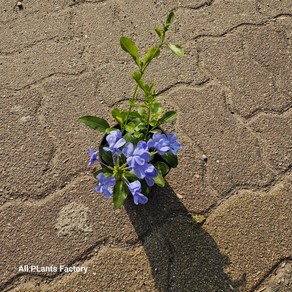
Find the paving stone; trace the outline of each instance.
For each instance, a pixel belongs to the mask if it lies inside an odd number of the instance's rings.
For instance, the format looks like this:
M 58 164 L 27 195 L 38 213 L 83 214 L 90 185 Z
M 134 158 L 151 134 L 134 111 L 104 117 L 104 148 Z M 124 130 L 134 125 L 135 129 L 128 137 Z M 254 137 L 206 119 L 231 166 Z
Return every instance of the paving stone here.
M 59 279 L 54 280 L 48 284 L 44 283 L 38 283 L 31 281 L 18 286 L 11 291 L 19 292 L 28 290 L 37 292 L 42 291 L 113 291 L 156 291 L 151 276 L 151 269 L 146 254 L 142 247 L 127 249 L 102 247 L 99 252 L 90 259 L 80 265 L 88 267 L 88 272 L 85 274 L 76 273 L 68 274 Z
M 274 86 L 289 96 L 290 105 L 292 102 L 292 79 L 291 75 L 292 59 L 292 53 L 290 39 L 290 35 L 292 30 L 291 17 L 280 17 L 265 26 L 251 27 L 247 30 L 243 30 L 242 35 L 245 45 L 245 49 L 250 57 L 266 69 L 273 73 L 273 77 L 275 85 Z M 269 40 L 267 42 L 259 41 L 263 39 Z M 273 98 L 277 99 L 277 95 Z
M 98 250 L 100 245 L 104 243 L 117 243 L 122 247 L 137 242 L 137 236 L 129 218 L 124 209 L 114 210 L 111 200 L 106 200 L 100 195 L 93 192 L 94 184 L 93 180 L 91 176 L 81 176 L 69 185 L 44 200 L 31 202 L 14 202 L 8 203 L 1 208 L 0 218 L 1 226 L 1 239 L 0 250 L 2 258 L 0 265 L 0 287 L 6 281 L 17 274 L 20 265 L 57 266 L 61 264 L 68 264 L 83 256 L 94 249 Z M 64 222 L 64 212 L 71 215 Z M 60 230 L 66 231 L 68 232 L 60 232 Z M 67 226 L 66 230 L 63 226 Z
M 22 88 L 54 74 L 78 74 L 83 71 L 85 67 L 81 58 L 83 48 L 77 41 L 73 40 L 69 42 L 53 41 L 54 40 L 43 43 L 37 44 L 31 48 L 25 50 L 20 53 L 16 53 L 8 56 L 0 56 L 0 73 L 2 77 L 0 83 L 0 87 L 11 89 L 20 89 Z
M 282 261 L 278 266 L 269 276 L 255 291 L 258 292 L 262 292 L 264 291 L 269 292 L 287 292 L 291 291 L 292 287 L 292 265 L 291 261 Z
M 25 17 L 36 12 L 51 12 L 63 9 L 74 1 L 72 0 L 52 0 L 48 2 L 44 1 L 33 0 L 27 1 L 23 1 L 23 9 L 20 10 L 16 5 L 18 1 L 10 0 L 0 0 L 0 22 L 6 22 Z
M 147 238 L 144 243 L 144 247 L 152 267 L 152 271 L 156 287 L 160 291 L 232 291 L 230 286 L 235 287 L 237 281 L 233 281 L 225 274 L 224 269 L 228 263 L 228 259 L 220 253 L 219 248 L 216 243 L 208 233 L 203 228 L 199 227 L 187 216 L 178 216 L 168 221 L 154 233 Z
M 246 280 L 244 291 L 249 291 L 258 284 L 263 277 L 268 274 L 274 265 L 284 258 L 291 258 L 291 237 L 292 239 L 291 227 L 292 221 L 291 216 L 292 200 L 291 195 L 292 179 L 290 175 L 276 185 L 268 192 L 254 192 L 247 190 L 243 190 L 230 198 L 217 208 L 208 218 L 204 226 L 206 230 L 213 238 L 220 248 L 220 252 L 230 258 L 230 263 L 226 268 L 226 272 L 233 279 L 237 279 L 244 276 Z
M 54 139 L 56 150 L 54 162 L 53 175 L 64 181 L 69 180 L 72 176 L 85 171 L 90 157 L 87 148 L 97 149 L 104 134 L 90 129 L 78 121 L 79 117 L 86 115 L 93 115 L 105 118 L 110 122 L 109 116 L 111 111 L 103 104 L 102 104 L 96 95 L 96 84 L 97 80 L 94 74 L 86 74 L 79 77 L 66 76 L 64 77 L 55 77 L 48 80 L 43 84 L 44 95 L 41 110 L 44 122 L 48 127 L 50 134 Z
M 196 143 L 185 138 L 183 133 L 178 132 L 178 138 L 181 143 L 183 148 L 179 151 L 178 156 L 179 163 L 177 168 L 172 169 L 170 173 L 165 177 L 170 186 L 178 197 L 186 207 L 190 213 L 195 214 L 203 213 L 218 202 L 219 198 L 217 193 L 208 183 L 206 176 L 206 164 L 208 160 L 204 161 L 203 154 L 202 152 L 198 150 Z
M 255 130 L 263 141 L 263 154 L 264 156 L 272 167 L 278 170 L 287 170 L 292 164 L 292 143 L 291 139 L 292 135 L 292 112 L 291 110 L 286 113 L 282 115 L 263 114 L 257 117 L 251 124 L 252 129 Z
M 244 1 L 236 0 L 234 1 L 215 1 L 210 5 L 205 6 L 200 9 L 180 9 L 177 11 L 178 25 L 178 34 L 184 39 L 190 40 L 202 35 L 221 35 L 235 27 L 245 23 L 260 23 L 267 19 L 267 17 L 259 13 L 256 9 L 256 1 L 252 0 Z
M 240 186 L 259 187 L 267 185 L 274 177 L 273 173 L 266 167 L 261 158 L 261 154 L 258 141 L 252 133 L 232 114 L 228 110 L 225 103 L 226 97 L 224 93 L 217 85 L 208 85 L 197 89 L 182 87 L 174 91 L 166 97 L 177 105 L 178 115 L 178 123 L 180 131 L 186 134 L 199 148 L 204 150 L 204 154 L 209 158 L 206 164 L 206 179 L 208 184 L 218 191 L 220 196 L 225 195 L 233 189 Z
M 231 109 L 245 117 L 249 117 L 259 110 L 264 111 L 280 111 L 286 108 L 291 102 L 291 98 L 279 90 L 276 85 L 277 73 L 269 70 L 264 66 L 247 56 L 244 49 L 245 42 L 249 42 L 249 35 L 255 31 L 264 30 L 269 31 L 269 28 L 255 27 L 251 28 L 247 26 L 239 29 L 221 38 L 203 38 L 198 41 L 199 53 L 202 66 L 214 77 L 230 90 L 229 96 L 232 101 Z M 277 50 L 277 44 L 272 42 L 269 46 L 269 51 L 263 50 L 258 51 L 261 56 L 269 54 L 269 52 Z M 243 36 L 242 31 L 245 31 Z M 288 80 L 290 78 L 284 77 Z
M 1 107 L 1 116 L 0 120 L 1 134 L 1 149 L 0 153 L 2 165 L 2 171 L 0 205 L 10 199 L 23 198 L 35 198 L 47 192 L 52 185 L 52 179 L 45 180 L 46 173 L 50 168 L 50 164 L 54 150 L 54 145 L 47 133 L 45 127 L 40 122 L 37 116 L 42 97 L 40 91 L 36 89 L 28 89 L 21 92 L 2 91 L 0 97 Z
M 30 15 L 24 18 L 19 18 L 12 22 L 9 22 L 4 24 L 0 24 L 0 37 L 2 41 L 0 45 L 0 53 L 9 53 L 17 51 L 22 51 L 24 48 L 45 40 L 51 39 L 58 36 L 60 38 L 68 38 L 73 35 L 70 29 L 70 15 L 68 10 L 64 12 L 52 13 L 51 14 L 43 13 L 38 13 Z
M 287 14 L 292 13 L 292 6 L 290 1 L 288 0 L 282 0 L 279 2 L 278 2 L 271 0 L 259 0 L 257 4 L 258 6 L 259 12 L 265 14 L 270 15 Z
M 72 22 L 74 25 L 74 29 L 80 30 L 83 37 L 83 42 L 86 48 L 84 53 L 87 58 L 87 63 L 89 67 L 95 70 L 106 63 L 110 62 L 115 59 L 121 60 L 125 59 L 126 54 L 120 47 L 119 40 L 122 35 L 122 30 L 119 24 L 119 20 L 117 17 L 117 4 L 112 1 L 106 1 L 98 5 L 92 4 L 77 6 L 72 10 L 73 17 L 72 18 Z

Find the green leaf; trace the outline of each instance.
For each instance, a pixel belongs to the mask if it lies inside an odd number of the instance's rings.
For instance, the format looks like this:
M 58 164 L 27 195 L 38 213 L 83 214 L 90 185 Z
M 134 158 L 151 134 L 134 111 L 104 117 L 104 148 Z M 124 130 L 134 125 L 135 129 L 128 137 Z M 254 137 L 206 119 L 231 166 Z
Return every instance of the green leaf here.
M 141 186 L 142 194 L 147 195 L 149 194 L 150 190 L 150 189 L 147 184 L 145 180 L 142 180 L 141 182 Z
M 123 124 L 123 122 L 124 122 L 122 113 L 118 110 L 120 109 L 114 108 L 112 111 L 112 115 L 116 120 L 119 124 Z
M 165 113 L 158 121 L 158 125 L 162 125 L 161 124 L 170 122 L 176 119 L 177 115 L 175 111 L 169 111 Z
M 113 165 L 113 161 L 111 152 L 110 151 L 106 151 L 102 148 L 106 145 L 100 145 L 99 150 L 99 155 L 104 162 L 108 165 Z
M 129 190 L 127 186 L 124 181 L 120 180 L 117 180 L 113 190 L 113 199 L 114 207 L 116 208 L 120 208 L 123 204 L 128 195 L 129 191 Z
M 165 185 L 165 181 L 161 173 L 159 171 L 158 176 L 157 175 L 154 179 L 155 184 L 159 185 L 157 186 L 164 187 Z
M 110 127 L 107 121 L 101 118 L 94 116 L 83 116 L 79 118 L 79 120 L 82 124 L 83 123 L 89 127 L 95 130 L 97 130 L 101 132 L 105 132 L 107 128 L 109 128 Z
M 165 154 L 166 155 L 161 156 L 163 160 L 173 168 L 174 168 L 178 165 L 178 161 L 177 156 L 173 154 L 169 151 Z
M 138 49 L 134 41 L 131 40 L 131 39 L 124 36 L 120 38 L 120 44 L 123 50 L 131 55 L 135 61 L 138 66 L 140 66 L 139 56 Z
M 154 115 L 158 115 L 159 116 L 162 112 L 163 109 L 160 103 L 152 103 L 151 106 L 151 110 Z
M 143 91 L 146 91 L 145 84 L 143 80 L 141 78 L 141 74 L 139 72 L 135 71 L 134 71 L 132 75 L 132 77 Z
M 155 163 L 155 166 L 162 175 L 163 176 L 165 176 L 169 171 L 169 167 L 166 163 L 159 161 Z
M 168 43 L 167 45 L 168 47 L 172 52 L 174 54 L 177 56 L 181 57 L 184 56 L 184 51 L 182 47 L 176 44 L 174 44 Z
M 118 128 L 113 128 L 109 127 L 111 128 L 107 128 L 105 132 L 107 134 L 108 134 L 112 131 L 118 130 L 116 129 Z
M 154 48 L 150 48 L 147 53 L 144 59 L 143 58 L 143 63 L 146 65 L 150 63 L 152 59 L 153 59 L 159 56 L 160 54 L 160 49 L 156 47 L 152 47 Z
M 135 173 L 132 172 L 128 172 L 128 171 L 124 173 L 124 175 L 128 180 L 133 181 L 137 180 L 137 177 Z
M 163 38 L 163 33 L 161 29 L 159 28 L 155 28 L 155 32 L 156 32 L 160 39 L 161 41 Z
M 175 12 L 171 11 L 168 16 L 166 22 L 167 25 L 171 25 L 169 24 L 173 23 L 174 17 L 174 13 Z
M 96 178 L 96 176 L 100 173 L 104 173 L 106 177 L 111 176 L 112 174 L 108 168 L 103 168 L 99 170 L 98 170 L 93 173 L 94 178 Z
M 130 133 L 133 133 L 135 129 L 135 124 L 132 122 L 128 123 L 125 127 L 125 130 Z

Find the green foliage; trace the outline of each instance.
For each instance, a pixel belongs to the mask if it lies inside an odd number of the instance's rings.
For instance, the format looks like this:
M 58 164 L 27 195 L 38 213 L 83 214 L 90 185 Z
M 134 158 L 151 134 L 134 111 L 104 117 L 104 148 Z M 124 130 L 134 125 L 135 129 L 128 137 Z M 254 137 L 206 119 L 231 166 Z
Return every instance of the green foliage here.
M 107 121 L 101 118 L 93 116 L 83 116 L 79 118 L 79 120 L 82 124 L 83 123 L 89 127 L 95 130 L 97 130 L 101 132 L 105 132 L 107 128 L 109 128 L 110 127 Z
M 129 191 L 129 190 L 126 184 L 123 180 L 118 180 L 115 185 L 113 191 L 113 199 L 114 207 L 116 208 L 120 208 L 123 204 L 128 195 Z
M 177 156 L 173 154 L 169 151 L 164 155 L 162 157 L 165 162 L 166 162 L 173 168 L 177 167 L 178 163 L 178 161 Z
M 163 50 L 170 51 L 175 55 L 180 57 L 184 56 L 184 51 L 182 47 L 176 44 L 165 42 L 166 36 L 174 20 L 174 13 L 171 10 L 162 26 L 154 29 L 158 37 L 157 43 L 150 47 L 144 57 L 140 58 L 138 46 L 133 40 L 125 36 L 120 37 L 120 45 L 123 50 L 131 56 L 137 66 L 135 70 L 132 74 L 133 81 L 135 85 L 133 92 L 129 98 L 127 110 L 121 110 L 117 108 L 113 108 L 111 112 L 112 116 L 119 125 L 111 127 L 105 119 L 93 116 L 84 116 L 79 118 L 80 121 L 91 128 L 107 134 L 117 129 L 121 129 L 122 137 L 127 143 L 132 142 L 135 148 L 139 140 L 148 141 L 153 134 L 157 132 L 161 132 L 160 125 L 174 121 L 177 115 L 175 111 L 168 111 L 164 113 L 161 100 L 154 88 L 154 82 L 150 83 L 145 81 L 149 78 L 144 78 L 145 72 L 153 60 L 157 60 L 162 54 Z M 125 155 L 119 154 L 113 157 L 112 153 L 103 149 L 104 146 L 108 146 L 104 139 L 103 144 L 99 148 L 99 158 L 104 167 L 94 172 L 94 177 L 101 173 L 107 177 L 114 176 L 116 182 L 113 189 L 113 201 L 115 209 L 121 207 L 129 193 L 129 188 L 127 184 L 138 180 L 136 174 L 129 169 Z M 161 187 L 165 187 L 165 181 L 164 177 L 169 171 L 171 167 L 176 167 L 178 163 L 177 156 L 168 151 L 165 155 L 161 156 L 155 151 L 150 152 L 152 159 L 150 163 L 155 163 L 155 166 L 158 171 L 158 176 L 154 178 L 155 184 Z M 138 179 L 141 182 L 142 194 L 147 195 L 150 189 L 144 179 Z M 166 71 L 161 74 L 167 74 Z
M 133 41 L 129 38 L 124 36 L 120 38 L 120 44 L 123 50 L 128 53 L 132 56 L 135 62 L 138 66 L 139 68 L 140 64 L 138 49 L 134 41 Z
M 177 56 L 181 57 L 184 56 L 184 51 L 181 46 L 180 46 L 176 44 L 168 43 L 167 45 L 168 47 L 172 52 L 174 54 Z

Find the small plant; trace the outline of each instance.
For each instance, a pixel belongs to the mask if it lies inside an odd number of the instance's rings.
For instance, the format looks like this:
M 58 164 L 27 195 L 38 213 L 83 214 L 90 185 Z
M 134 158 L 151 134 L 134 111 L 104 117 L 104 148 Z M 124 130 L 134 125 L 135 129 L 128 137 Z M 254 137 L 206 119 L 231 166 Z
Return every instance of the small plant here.
M 174 13 L 170 12 L 165 23 L 163 23 L 162 28 L 155 28 L 155 31 L 159 38 L 159 43 L 155 46 L 150 48 L 144 58 L 140 58 L 137 46 L 132 40 L 124 36 L 120 38 L 120 44 L 123 50 L 132 56 L 137 68 L 132 75 L 135 82 L 135 86 L 131 97 L 128 104 L 128 109 L 121 111 L 116 107 L 111 112 L 113 117 L 117 122 L 117 126 L 111 127 L 105 119 L 93 116 L 82 116 L 79 120 L 89 127 L 105 133 L 105 135 L 99 147 L 98 151 L 88 148 L 90 155 L 89 167 L 97 161 L 102 165 L 102 169 L 94 172 L 94 176 L 97 180 L 98 184 L 94 190 L 98 193 L 102 193 L 106 198 L 113 197 L 114 208 L 121 207 L 128 195 L 132 194 L 135 205 L 147 203 L 148 199 L 149 188 L 155 184 L 161 187 L 165 185 L 164 176 L 169 172 L 170 168 L 176 167 L 178 163 L 177 156 L 177 151 L 181 149 L 181 144 L 178 142 L 174 133 L 166 134 L 159 126 L 175 120 L 176 116 L 176 111 L 170 111 L 163 113 L 163 108 L 160 102 L 161 98 L 157 94 L 154 88 L 154 83 L 148 84 L 143 81 L 143 75 L 151 62 L 160 55 L 162 49 L 166 48 L 176 55 L 180 57 L 184 55 L 183 49 L 178 45 L 165 42 L 166 34 L 174 18 Z M 138 103 L 138 96 L 141 92 L 144 97 L 143 102 Z

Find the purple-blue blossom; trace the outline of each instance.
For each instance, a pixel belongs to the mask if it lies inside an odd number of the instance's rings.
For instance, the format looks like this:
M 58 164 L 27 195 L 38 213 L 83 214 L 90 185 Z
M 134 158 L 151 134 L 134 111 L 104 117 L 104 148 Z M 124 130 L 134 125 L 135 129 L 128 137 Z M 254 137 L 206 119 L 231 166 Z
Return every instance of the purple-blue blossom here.
M 150 154 L 148 150 L 147 143 L 143 141 L 139 141 L 135 149 L 134 150 L 134 145 L 130 142 L 126 144 L 122 152 L 127 158 L 127 162 L 130 168 L 134 168 L 136 166 L 142 166 L 150 160 L 151 158 Z
M 171 152 L 175 155 L 178 153 L 176 152 L 182 148 L 181 144 L 177 141 L 176 135 L 173 133 L 169 133 L 167 136 L 167 138 L 169 142 L 169 147 Z
M 124 138 L 122 138 L 122 134 L 120 130 L 114 130 L 116 131 L 111 131 L 109 135 L 107 135 L 106 139 L 109 145 L 109 147 L 104 147 L 102 148 L 106 151 L 111 151 L 113 155 L 116 154 L 121 154 L 122 152 L 119 148 L 123 146 L 126 142 Z
M 94 151 L 92 148 L 88 148 L 87 151 L 89 152 L 91 156 L 89 161 L 88 166 L 92 166 L 95 161 L 97 161 L 98 157 L 98 153 L 99 155 L 98 151 Z
M 138 180 L 128 184 L 129 189 L 131 192 L 133 196 L 134 204 L 138 205 L 139 204 L 146 204 L 148 202 L 148 198 L 144 195 L 141 192 L 141 184 Z
M 112 196 L 112 188 L 115 184 L 116 182 L 115 177 L 111 176 L 107 177 L 102 173 L 99 173 L 96 177 L 96 178 L 99 182 L 99 185 L 93 190 L 98 193 L 103 193 L 106 198 L 108 198 Z
M 155 133 L 152 137 L 147 143 L 149 148 L 153 148 L 156 149 L 159 154 L 159 155 L 163 155 L 170 151 L 175 155 L 176 155 L 178 150 L 182 148 L 181 144 L 177 141 L 176 135 L 174 133 L 170 133 L 166 135 L 164 134 L 159 133 Z
M 153 148 L 157 150 L 159 154 L 159 155 L 163 155 L 167 153 L 170 149 L 169 145 L 169 141 L 166 136 L 167 135 L 163 134 L 157 132 L 156 134 L 155 132 L 151 139 L 147 142 L 149 148 Z

